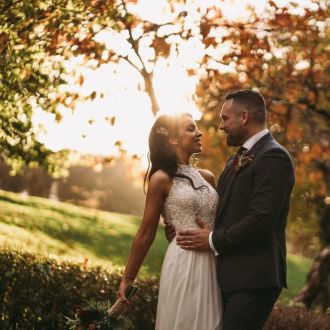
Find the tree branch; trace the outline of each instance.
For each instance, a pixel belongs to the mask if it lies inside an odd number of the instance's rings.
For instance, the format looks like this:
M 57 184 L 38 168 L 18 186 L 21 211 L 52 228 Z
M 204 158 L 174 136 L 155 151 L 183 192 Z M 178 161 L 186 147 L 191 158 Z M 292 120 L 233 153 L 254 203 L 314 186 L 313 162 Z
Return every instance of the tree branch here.
M 309 110 L 316 113 L 320 115 L 330 122 L 330 112 L 325 109 L 321 108 L 316 108 L 316 106 L 308 101 L 309 100 L 305 98 L 301 98 L 297 101 L 301 104 L 303 104 L 307 106 Z
M 125 60 L 126 61 L 132 66 L 141 74 L 142 74 L 141 70 L 129 59 L 128 54 L 127 56 L 119 55 L 118 56 L 118 57 Z
M 138 42 L 133 38 L 132 31 L 130 26 L 127 26 L 127 29 L 129 33 L 129 37 L 128 40 L 131 45 L 132 45 L 132 48 L 139 59 L 144 70 L 147 71 L 144 63 L 140 54 L 138 50 Z M 123 6 L 126 16 L 127 15 L 129 14 L 125 3 L 124 0 L 121 1 L 121 2 Z

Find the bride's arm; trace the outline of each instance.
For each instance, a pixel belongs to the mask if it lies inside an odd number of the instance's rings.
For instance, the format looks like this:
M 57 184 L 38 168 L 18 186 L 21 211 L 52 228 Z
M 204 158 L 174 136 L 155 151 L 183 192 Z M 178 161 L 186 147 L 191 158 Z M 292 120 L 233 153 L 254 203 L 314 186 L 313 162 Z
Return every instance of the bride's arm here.
M 155 237 L 163 204 L 168 194 L 170 185 L 170 178 L 164 171 L 158 171 L 152 175 L 149 182 L 143 218 L 139 229 L 133 241 L 127 263 L 120 285 L 117 295 L 118 299 L 120 297 L 127 301 L 125 294 L 125 292 L 128 286 L 133 283 Z

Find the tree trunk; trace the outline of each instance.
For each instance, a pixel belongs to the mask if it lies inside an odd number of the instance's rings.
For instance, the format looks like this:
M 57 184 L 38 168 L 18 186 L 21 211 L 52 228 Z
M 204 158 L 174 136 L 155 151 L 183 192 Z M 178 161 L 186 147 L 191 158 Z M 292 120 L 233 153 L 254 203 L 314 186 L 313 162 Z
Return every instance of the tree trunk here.
M 158 102 L 156 98 L 156 97 L 153 85 L 153 74 L 145 71 L 141 73 L 144 79 L 145 87 L 145 91 L 149 96 L 151 101 L 152 111 L 153 115 L 156 116 L 156 115 L 160 110 Z
M 330 306 L 330 206 L 327 205 L 325 212 L 321 220 L 321 226 L 322 230 L 323 238 L 325 245 L 318 254 L 317 254 L 311 269 L 307 277 L 306 284 L 302 290 L 294 299 L 295 302 L 302 302 L 307 308 L 311 308 L 313 305 L 317 305 L 321 306 L 324 311 Z

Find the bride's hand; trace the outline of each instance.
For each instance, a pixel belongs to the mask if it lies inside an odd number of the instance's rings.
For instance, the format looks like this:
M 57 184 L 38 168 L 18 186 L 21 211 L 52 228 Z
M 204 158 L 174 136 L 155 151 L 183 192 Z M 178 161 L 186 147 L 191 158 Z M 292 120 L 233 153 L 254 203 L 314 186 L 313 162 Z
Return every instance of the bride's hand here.
M 126 279 L 125 276 L 121 281 L 117 294 L 117 299 L 121 299 L 128 304 L 129 302 L 128 298 L 126 296 L 126 292 L 129 286 L 133 284 L 134 281 L 130 279 Z

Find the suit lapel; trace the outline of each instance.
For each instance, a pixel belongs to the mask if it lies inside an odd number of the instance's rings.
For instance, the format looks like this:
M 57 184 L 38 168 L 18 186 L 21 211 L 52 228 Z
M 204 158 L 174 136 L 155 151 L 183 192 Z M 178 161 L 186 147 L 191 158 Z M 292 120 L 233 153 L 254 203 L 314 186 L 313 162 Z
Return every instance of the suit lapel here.
M 223 185 L 223 183 L 225 179 L 229 174 L 232 163 L 234 160 L 235 154 L 231 155 L 226 164 L 224 169 L 221 174 L 218 180 L 217 189 L 218 194 L 220 195 Z
M 217 188 L 219 193 L 221 187 L 221 191 L 225 191 L 224 192 L 220 199 L 220 204 L 218 209 L 217 216 L 219 216 L 223 210 L 226 204 L 228 198 L 230 194 L 234 181 L 235 178 L 239 171 L 235 171 L 233 174 L 229 173 L 230 167 L 234 158 L 233 156 L 230 162 L 229 160 L 222 174 L 219 179 L 218 185 L 220 185 L 224 182 L 224 178 L 228 176 L 229 175 L 230 176 L 226 182 L 226 186 L 222 188 L 223 187 L 219 186 Z M 264 144 L 273 139 L 271 133 L 268 133 L 260 139 L 249 151 L 250 154 L 254 154 L 255 155 L 261 148 Z
M 230 193 L 234 180 L 236 176 L 237 172 L 236 171 L 233 173 L 227 173 L 228 177 L 228 180 L 226 180 L 226 185 L 221 189 L 225 192 L 220 197 L 220 202 L 217 214 L 219 216 L 223 209 L 226 204 L 226 201 Z

